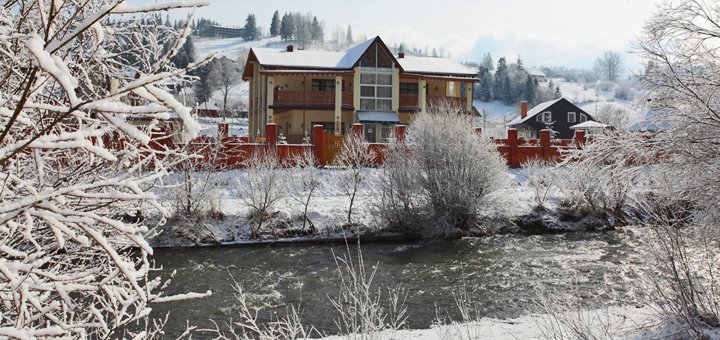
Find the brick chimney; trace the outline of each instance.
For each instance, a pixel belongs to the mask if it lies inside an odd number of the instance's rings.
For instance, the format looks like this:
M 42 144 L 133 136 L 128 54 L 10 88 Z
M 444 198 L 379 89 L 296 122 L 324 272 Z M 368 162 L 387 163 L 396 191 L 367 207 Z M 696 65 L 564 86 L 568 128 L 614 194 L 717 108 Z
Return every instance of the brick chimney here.
M 403 52 L 401 52 L 398 54 L 398 58 L 401 59 L 405 57 L 405 53 Z
M 528 105 L 527 101 L 521 101 L 520 106 L 520 115 L 522 119 L 523 119 L 527 117 L 528 109 Z
M 294 46 L 292 45 L 287 45 L 286 50 L 288 52 L 293 52 L 294 50 Z

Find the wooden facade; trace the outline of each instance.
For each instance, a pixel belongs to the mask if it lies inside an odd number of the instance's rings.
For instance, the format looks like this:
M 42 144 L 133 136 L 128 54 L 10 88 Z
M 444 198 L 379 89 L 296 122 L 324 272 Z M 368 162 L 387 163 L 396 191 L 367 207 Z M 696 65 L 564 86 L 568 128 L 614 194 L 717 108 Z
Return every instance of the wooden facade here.
M 592 116 L 565 98 L 561 98 L 550 103 L 545 103 L 539 104 L 530 111 L 526 113 L 527 117 L 523 119 L 523 109 L 521 103 L 520 117 L 519 122 L 512 121 L 508 126 L 517 129 L 524 137 L 533 138 L 538 138 L 540 129 L 548 129 L 552 130 L 555 138 L 566 139 L 572 139 L 575 133 L 571 126 L 587 121 L 596 121 Z

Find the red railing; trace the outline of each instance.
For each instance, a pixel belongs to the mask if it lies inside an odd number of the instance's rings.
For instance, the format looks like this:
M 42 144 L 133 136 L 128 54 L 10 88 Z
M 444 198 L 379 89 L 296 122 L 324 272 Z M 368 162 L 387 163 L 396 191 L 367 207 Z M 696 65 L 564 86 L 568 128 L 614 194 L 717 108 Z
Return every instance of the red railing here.
M 412 107 L 419 107 L 419 96 L 415 94 L 400 94 L 399 99 L 399 105 L 401 108 Z
M 278 91 L 274 93 L 274 106 L 335 106 L 335 91 Z M 342 105 L 348 106 L 352 106 L 353 104 L 352 92 L 346 91 L 342 91 Z

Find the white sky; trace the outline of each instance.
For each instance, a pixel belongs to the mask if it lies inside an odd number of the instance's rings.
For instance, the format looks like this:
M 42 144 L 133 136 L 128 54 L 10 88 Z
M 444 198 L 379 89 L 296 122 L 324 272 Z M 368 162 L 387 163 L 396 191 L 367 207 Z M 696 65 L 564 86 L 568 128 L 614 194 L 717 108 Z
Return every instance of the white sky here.
M 625 58 L 628 69 L 638 69 L 639 62 L 634 55 L 629 54 L 632 50 L 632 41 L 640 34 L 643 24 L 655 10 L 655 5 L 660 0 L 602 0 L 598 1 L 580 0 L 408 0 L 404 1 L 376 0 L 347 1 L 337 0 L 263 0 L 257 1 L 211 0 L 211 5 L 197 10 L 196 15 L 216 20 L 225 25 L 242 26 L 249 12 L 255 14 L 260 26 L 267 32 L 273 12 L 278 9 L 281 15 L 286 11 L 311 12 L 324 22 L 327 39 L 339 25 L 345 30 L 348 24 L 352 26 L 355 38 L 379 36 L 389 45 L 402 42 L 420 48 L 444 48 L 453 59 L 478 61 L 484 52 L 490 52 L 494 59 L 504 55 L 512 62 L 520 54 L 527 66 L 546 65 L 550 66 L 591 67 L 596 57 L 604 51 L 610 49 L 626 53 Z M 130 0 L 131 4 L 151 3 L 155 0 Z M 170 13 L 173 18 L 182 18 L 181 11 Z

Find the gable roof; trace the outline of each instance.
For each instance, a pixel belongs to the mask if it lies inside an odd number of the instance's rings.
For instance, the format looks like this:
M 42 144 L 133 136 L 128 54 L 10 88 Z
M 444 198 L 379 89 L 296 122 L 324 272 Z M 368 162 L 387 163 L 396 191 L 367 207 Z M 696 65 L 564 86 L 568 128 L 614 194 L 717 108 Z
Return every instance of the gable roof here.
M 443 58 L 417 57 L 409 56 L 398 58 L 392 54 L 380 37 L 376 36 L 342 52 L 299 50 L 289 52 L 285 49 L 255 47 L 251 48 L 243 77 L 248 79 L 251 75 L 251 67 L 247 67 L 251 61 L 257 61 L 261 66 L 283 68 L 298 68 L 324 70 L 351 70 L 357 65 L 362 57 L 374 43 L 378 43 L 379 47 L 383 49 L 394 64 L 398 66 L 402 72 L 407 72 L 434 75 L 458 75 L 466 77 L 476 77 L 475 71 L 449 59 Z
M 577 112 L 580 112 L 588 116 L 588 120 L 595 120 L 591 115 L 580 108 L 579 107 L 563 97 L 561 98 L 541 103 L 537 105 L 528 111 L 527 116 L 523 118 L 519 116 L 514 119 L 509 123 L 507 125 L 509 126 L 521 124 L 531 119 L 540 113 L 546 111 L 552 106 L 559 102 L 564 101 L 571 105 L 575 107 Z

